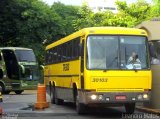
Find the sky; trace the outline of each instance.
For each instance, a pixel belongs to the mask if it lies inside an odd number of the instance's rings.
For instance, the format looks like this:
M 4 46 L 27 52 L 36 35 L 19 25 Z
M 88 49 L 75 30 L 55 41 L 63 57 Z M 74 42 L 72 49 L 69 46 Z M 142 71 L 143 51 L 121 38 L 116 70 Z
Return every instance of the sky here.
M 43 1 L 50 5 L 51 5 L 55 2 L 59 1 L 67 5 L 83 5 L 81 4 L 85 1 L 83 0 L 41 0 Z M 136 0 L 126 0 L 128 4 L 138 1 Z M 152 0 L 145 0 L 149 3 L 151 3 Z M 111 1 L 113 0 L 109 0 L 107 1 Z M 98 0 L 99 1 L 101 0 Z M 96 0 L 95 0 L 95 1 L 96 1 Z

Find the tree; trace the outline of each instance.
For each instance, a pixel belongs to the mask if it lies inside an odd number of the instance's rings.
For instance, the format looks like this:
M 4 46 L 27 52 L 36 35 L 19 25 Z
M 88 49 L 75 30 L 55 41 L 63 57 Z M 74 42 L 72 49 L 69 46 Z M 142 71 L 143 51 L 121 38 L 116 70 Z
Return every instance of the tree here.
M 62 36 L 60 37 L 63 37 L 72 33 L 76 31 L 75 30 L 73 26 L 73 21 L 78 19 L 79 17 L 77 13 L 78 11 L 79 6 L 65 5 L 59 2 L 55 2 L 51 7 L 51 9 L 57 13 L 61 18 L 62 20 L 60 24 L 61 24 L 63 29 L 62 30 L 61 32 Z
M 18 16 L 16 15 L 15 11 L 16 11 L 15 7 L 17 6 L 14 6 L 14 0 L 1 0 L 0 3 L 0 39 L 1 43 L 0 41 L 0 46 L 12 44 L 13 42 L 17 42 L 17 43 L 19 42 L 15 40 L 16 38 L 17 33 L 16 30 L 17 32 L 16 24 L 16 20 L 13 18 Z M 14 41 L 11 40 L 14 39 Z M 11 7 L 12 6 L 14 7 Z
M 75 20 L 74 21 L 74 28 L 76 31 L 86 27 L 89 27 L 94 26 L 94 23 L 91 19 L 93 16 L 94 15 L 92 11 L 91 12 L 91 8 L 90 10 L 88 6 L 84 4 L 83 6 L 79 8 L 78 13 L 79 19 Z
M 143 21 L 148 20 L 153 16 L 149 13 L 151 13 L 151 5 L 144 0 L 139 0 L 135 3 L 131 3 L 133 4 L 127 5 L 127 3 L 125 1 L 121 2 L 120 1 L 116 2 L 116 3 L 118 7 L 119 12 L 120 12 L 127 17 L 131 18 L 133 18 L 129 20 L 135 19 L 132 21 L 136 22 L 132 25 L 136 25 L 142 22 Z
M 159 17 L 160 15 L 160 0 L 153 0 L 154 6 L 152 8 L 152 15 L 154 15 L 154 17 Z
M 0 9 L 1 7 L 0 16 L 0 39 L 1 41 L 0 46 L 11 46 L 26 47 L 34 49 L 35 52 L 39 58 L 37 59 L 42 59 L 44 50 L 42 50 L 42 54 L 39 50 L 44 48 L 43 44 L 42 44 L 44 40 L 48 42 L 51 41 L 53 42 L 53 37 L 58 37 L 61 32 L 61 27 L 62 29 L 61 22 L 61 17 L 47 5 L 42 2 L 38 0 L 1 0 L 0 3 Z M 43 61 L 38 60 L 42 63 Z

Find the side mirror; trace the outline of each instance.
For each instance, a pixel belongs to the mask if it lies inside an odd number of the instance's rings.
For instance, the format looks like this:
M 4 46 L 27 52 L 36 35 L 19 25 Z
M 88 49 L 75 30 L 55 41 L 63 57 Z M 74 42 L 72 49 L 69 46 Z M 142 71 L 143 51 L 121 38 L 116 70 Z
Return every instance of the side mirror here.
M 40 65 L 40 69 L 44 70 L 44 65 Z
M 22 74 L 25 74 L 25 67 L 22 65 L 20 65 L 20 66 L 22 70 Z
M 79 56 L 83 57 L 84 55 L 84 39 L 80 45 L 79 43 Z

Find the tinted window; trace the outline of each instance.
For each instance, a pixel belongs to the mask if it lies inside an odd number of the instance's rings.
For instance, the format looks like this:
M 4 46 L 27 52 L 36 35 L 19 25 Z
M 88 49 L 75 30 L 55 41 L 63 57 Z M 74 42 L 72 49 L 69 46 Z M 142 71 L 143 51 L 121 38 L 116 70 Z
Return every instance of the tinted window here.
M 151 59 L 151 64 L 160 64 L 160 41 L 151 41 L 153 42 L 149 42 L 149 47 Z
M 45 60 L 46 64 L 48 64 L 62 62 L 71 60 L 76 59 L 78 58 L 79 54 L 79 48 L 80 38 L 75 38 L 77 39 L 74 39 L 63 44 L 57 46 L 46 51 L 46 62 Z
M 30 62 L 35 62 L 36 60 L 35 56 L 32 50 L 16 50 L 15 53 L 18 60 L 19 61 L 23 61 L 21 62 L 26 61 L 30 61 L 28 62 L 32 61 Z

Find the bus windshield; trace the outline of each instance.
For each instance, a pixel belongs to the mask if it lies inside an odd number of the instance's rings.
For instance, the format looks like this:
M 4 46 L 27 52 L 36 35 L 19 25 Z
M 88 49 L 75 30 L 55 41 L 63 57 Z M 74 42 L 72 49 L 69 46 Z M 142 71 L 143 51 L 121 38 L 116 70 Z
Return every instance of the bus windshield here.
M 15 53 L 17 57 L 18 61 L 22 62 L 26 61 L 24 62 L 36 62 L 36 59 L 33 51 L 31 50 L 16 50 Z
M 147 46 L 147 41 L 146 37 L 142 36 L 105 36 L 100 35 L 94 36 L 96 35 L 92 36 L 88 36 L 87 43 L 87 68 L 90 69 L 99 69 L 103 70 L 112 69 L 137 69 L 135 70 L 142 69 L 148 69 L 149 67 L 148 61 Z

